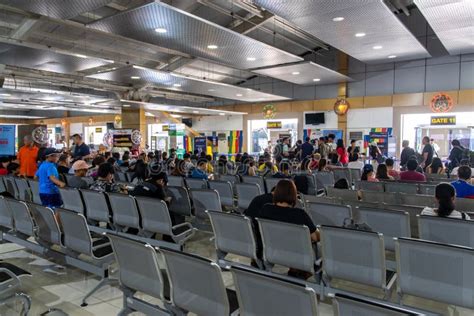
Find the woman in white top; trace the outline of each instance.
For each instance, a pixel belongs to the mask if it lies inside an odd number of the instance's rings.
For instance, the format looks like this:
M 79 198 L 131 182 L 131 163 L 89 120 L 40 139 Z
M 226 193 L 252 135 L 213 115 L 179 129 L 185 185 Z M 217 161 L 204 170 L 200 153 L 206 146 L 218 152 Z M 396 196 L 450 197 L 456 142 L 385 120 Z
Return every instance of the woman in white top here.
M 441 183 L 436 186 L 435 192 L 435 196 L 439 204 L 437 210 L 429 207 L 425 207 L 421 213 L 421 215 L 429 215 L 434 216 L 454 218 L 461 219 L 470 220 L 470 217 L 466 214 L 455 210 L 455 198 L 456 194 L 455 189 L 451 184 L 447 183 Z

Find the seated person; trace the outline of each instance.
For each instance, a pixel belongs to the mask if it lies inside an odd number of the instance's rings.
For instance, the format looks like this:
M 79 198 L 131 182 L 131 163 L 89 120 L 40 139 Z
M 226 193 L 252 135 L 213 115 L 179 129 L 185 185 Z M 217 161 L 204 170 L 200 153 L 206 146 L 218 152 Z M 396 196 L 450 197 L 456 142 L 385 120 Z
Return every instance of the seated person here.
M 455 188 L 456 192 L 456 197 L 461 198 L 467 198 L 474 199 L 474 185 L 472 185 L 468 182 L 471 180 L 472 173 L 471 172 L 471 168 L 467 166 L 460 166 L 458 169 L 458 180 L 451 183 L 454 188 Z
M 86 176 L 89 166 L 84 160 L 78 160 L 73 164 L 72 168 L 74 171 L 74 176 L 67 179 L 68 181 L 68 186 L 73 188 L 82 189 L 88 189 L 89 187 L 88 183 L 82 178 Z
M 310 170 L 317 170 L 319 165 L 319 161 L 321 160 L 321 154 L 319 153 L 314 153 L 310 162 L 309 167 Z
M 191 173 L 191 178 L 199 179 L 203 179 L 208 180 L 208 175 L 206 171 L 207 167 L 207 161 L 204 159 L 200 159 L 197 163 L 197 164 L 196 168 L 193 169 Z
M 445 172 L 445 170 L 442 162 L 440 158 L 439 157 L 435 157 L 427 168 L 427 173 L 430 174 L 444 174 Z
M 385 164 L 388 170 L 388 175 L 392 177 L 396 180 L 398 180 L 400 175 L 398 171 L 394 169 L 394 161 L 392 158 L 388 158 L 385 160 Z
M 343 189 L 348 190 L 349 188 L 349 184 L 347 180 L 348 179 L 342 178 L 335 182 L 334 187 L 336 189 Z
M 458 174 L 458 170 L 460 166 L 466 166 L 470 167 L 471 171 L 471 174 L 474 174 L 474 168 L 471 168 L 470 165 L 470 160 L 468 159 L 462 159 L 459 166 L 452 169 L 451 174 L 451 175 L 456 176 Z
M 290 171 L 290 166 L 288 162 L 286 161 L 284 161 L 280 163 L 280 171 L 272 175 L 274 176 L 271 177 L 276 178 L 289 178 L 291 177 L 289 173 Z
M 97 173 L 97 179 L 91 184 L 89 189 L 92 190 L 102 192 L 110 192 L 115 193 L 126 192 L 125 188 L 123 188 L 119 185 L 114 182 L 114 167 L 108 163 L 104 163 L 99 166 Z
M 452 218 L 463 219 L 469 220 L 471 218 L 468 215 L 455 210 L 455 188 L 451 184 L 445 183 L 441 183 L 436 186 L 435 193 L 435 197 L 439 204 L 437 210 L 429 207 L 425 207 L 421 213 L 421 215 L 427 215 Z
M 407 171 L 404 171 L 400 173 L 400 180 L 403 181 L 411 181 L 422 182 L 426 182 L 426 179 L 425 175 L 417 171 L 416 171 L 419 166 L 418 167 L 418 162 L 414 159 L 409 159 L 406 165 Z
M 379 181 L 375 176 L 374 169 L 372 165 L 370 164 L 366 164 L 363 169 L 363 172 L 361 176 L 361 181 L 375 182 L 379 182 Z
M 394 180 L 394 178 L 388 174 L 388 169 L 386 165 L 384 164 L 379 164 L 377 168 L 376 177 L 379 181 L 390 180 Z
M 355 153 L 353 158 L 357 158 L 357 159 L 350 161 L 347 166 L 350 169 L 362 169 L 364 167 L 364 163 L 362 161 L 358 160 L 359 158 L 359 154 L 357 153 Z
M 320 159 L 318 167 L 318 172 L 326 172 L 330 171 L 330 169 L 327 164 L 327 159 L 323 158 L 321 159 Z
M 8 175 L 13 176 L 19 176 L 20 172 L 20 166 L 19 164 L 14 162 L 10 162 L 7 167 L 7 171 Z
M 8 174 L 8 172 L 7 168 L 10 162 L 10 158 L 6 157 L 0 157 L 0 176 L 3 176 Z
M 57 166 L 58 173 L 61 175 L 62 174 L 68 174 L 69 172 L 69 155 L 67 154 L 61 154 L 58 161 Z

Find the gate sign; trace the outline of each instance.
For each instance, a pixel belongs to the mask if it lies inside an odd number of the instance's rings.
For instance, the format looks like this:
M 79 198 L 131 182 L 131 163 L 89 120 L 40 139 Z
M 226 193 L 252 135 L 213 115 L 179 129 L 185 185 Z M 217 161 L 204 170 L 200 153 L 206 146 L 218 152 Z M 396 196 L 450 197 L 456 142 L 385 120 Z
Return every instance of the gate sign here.
M 268 122 L 267 123 L 267 129 L 281 129 L 282 127 L 282 122 L 280 121 L 270 121 Z
M 15 154 L 15 125 L 0 125 L 0 156 L 14 156 Z
M 431 119 L 431 124 L 432 126 L 441 125 L 456 125 L 456 116 L 432 116 Z

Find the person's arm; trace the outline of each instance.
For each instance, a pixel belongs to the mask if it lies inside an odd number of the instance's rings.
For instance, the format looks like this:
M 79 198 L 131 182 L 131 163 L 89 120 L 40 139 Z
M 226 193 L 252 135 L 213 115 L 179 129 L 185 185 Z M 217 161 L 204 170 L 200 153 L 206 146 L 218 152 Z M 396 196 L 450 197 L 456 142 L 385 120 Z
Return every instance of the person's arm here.
M 311 241 L 314 242 L 318 242 L 320 239 L 320 234 L 318 230 L 314 231 L 316 232 L 311 233 L 310 238 L 311 236 Z
M 63 188 L 67 185 L 66 184 L 58 179 L 53 175 L 50 175 L 49 178 L 53 183 L 61 188 Z

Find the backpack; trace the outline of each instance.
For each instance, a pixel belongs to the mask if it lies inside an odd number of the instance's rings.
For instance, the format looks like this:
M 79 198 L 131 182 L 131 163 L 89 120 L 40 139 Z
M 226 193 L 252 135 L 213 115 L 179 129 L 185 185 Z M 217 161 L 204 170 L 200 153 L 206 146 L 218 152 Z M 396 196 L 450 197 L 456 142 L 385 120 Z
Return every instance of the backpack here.
M 345 228 L 371 232 L 373 231 L 371 227 L 368 224 L 364 223 L 355 223 L 355 221 L 353 219 L 347 218 L 345 219 L 344 220 L 343 227 Z

